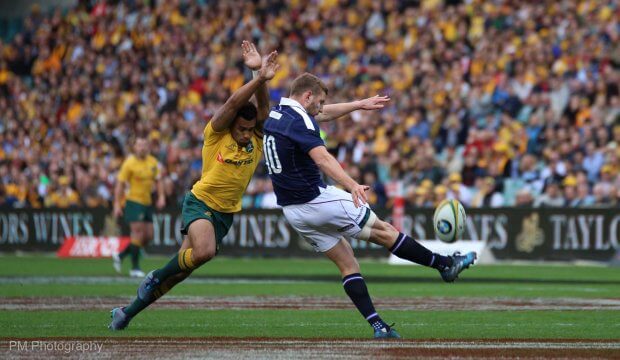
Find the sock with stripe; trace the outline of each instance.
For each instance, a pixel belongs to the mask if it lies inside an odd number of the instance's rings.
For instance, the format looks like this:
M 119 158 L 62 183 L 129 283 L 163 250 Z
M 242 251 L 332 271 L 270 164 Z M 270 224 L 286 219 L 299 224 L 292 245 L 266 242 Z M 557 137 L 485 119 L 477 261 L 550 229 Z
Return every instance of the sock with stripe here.
M 123 312 L 129 316 L 132 317 L 136 315 L 166 293 L 173 287 L 184 279 L 196 268 L 191 260 L 192 248 L 176 253 L 167 264 L 162 268 L 154 271 L 153 276 L 160 280 L 160 284 L 154 291 L 155 298 L 149 302 L 144 301 L 137 297 L 135 299 L 129 306 L 123 308 Z M 178 275 L 183 273 L 183 276 L 179 278 L 173 278 L 174 275 Z
M 167 264 L 162 268 L 158 269 L 154 271 L 153 276 L 159 280 L 160 284 L 163 284 L 166 279 L 176 274 L 183 272 L 189 272 L 193 271 L 196 267 L 192 260 L 192 253 L 193 249 L 191 248 L 181 251 L 173 256 Z
M 453 262 L 451 258 L 447 256 L 443 256 L 432 252 L 410 237 L 400 232 L 397 240 L 390 249 L 390 252 L 402 259 L 414 262 L 421 265 L 432 267 L 441 271 L 451 266 Z
M 379 330 L 385 327 L 389 332 L 389 327 L 379 316 L 376 312 L 363 277 L 359 273 L 355 273 L 345 276 L 343 279 L 343 286 L 345 291 L 357 308 L 358 310 L 375 330 Z

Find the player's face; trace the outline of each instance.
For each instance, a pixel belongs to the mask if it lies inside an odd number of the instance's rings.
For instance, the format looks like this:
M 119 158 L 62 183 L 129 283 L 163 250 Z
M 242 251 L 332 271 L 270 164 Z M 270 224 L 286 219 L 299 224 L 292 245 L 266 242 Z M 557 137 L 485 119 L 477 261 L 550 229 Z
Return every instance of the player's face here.
M 141 158 L 145 157 L 148 153 L 148 143 L 146 139 L 140 138 L 138 140 L 137 138 L 134 148 L 134 150 L 137 156 Z
M 238 144 L 239 146 L 243 147 L 249 144 L 252 138 L 256 124 L 256 119 L 251 120 L 247 120 L 239 116 L 235 121 L 231 129 L 231 134 L 234 139 Z
M 325 102 L 326 96 L 325 92 L 321 92 L 318 94 L 311 93 L 311 94 L 308 99 L 308 104 L 306 109 L 309 115 L 316 116 L 322 111 L 323 106 Z

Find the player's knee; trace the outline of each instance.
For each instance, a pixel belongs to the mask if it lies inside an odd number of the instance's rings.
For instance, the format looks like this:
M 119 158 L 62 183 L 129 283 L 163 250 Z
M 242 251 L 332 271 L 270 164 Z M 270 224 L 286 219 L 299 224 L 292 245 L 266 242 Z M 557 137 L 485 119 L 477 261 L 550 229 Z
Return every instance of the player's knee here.
M 391 224 L 387 222 L 383 221 L 385 227 L 388 232 L 398 233 L 399 231 Z
M 346 276 L 351 274 L 360 273 L 360 269 L 359 265 L 355 259 L 350 263 L 346 264 L 347 265 L 341 269 L 343 276 Z
M 372 229 L 375 230 L 381 231 L 385 231 L 389 229 L 390 224 L 380 219 L 377 219 L 373 225 Z
M 382 228 L 384 235 L 385 236 L 390 239 L 395 236 L 398 236 L 399 232 L 393 225 L 385 221 L 381 221 L 383 228 Z
M 346 276 L 351 274 L 358 273 L 360 272 L 360 268 L 356 258 L 355 258 L 352 253 L 351 256 L 346 258 L 346 259 L 341 260 L 338 265 L 343 276 Z
M 398 236 L 398 231 L 388 223 L 383 222 L 383 224 L 377 227 L 372 229 L 370 237 L 370 241 L 376 244 L 384 246 L 390 246 L 395 240 Z
M 144 239 L 145 233 L 142 228 L 136 227 L 131 231 L 131 236 L 133 239 L 142 240 Z
M 216 250 L 215 247 L 205 246 L 207 247 L 202 247 L 194 248 L 193 251 L 193 261 L 195 266 L 199 266 L 207 262 L 213 258 L 214 258 L 216 254 Z

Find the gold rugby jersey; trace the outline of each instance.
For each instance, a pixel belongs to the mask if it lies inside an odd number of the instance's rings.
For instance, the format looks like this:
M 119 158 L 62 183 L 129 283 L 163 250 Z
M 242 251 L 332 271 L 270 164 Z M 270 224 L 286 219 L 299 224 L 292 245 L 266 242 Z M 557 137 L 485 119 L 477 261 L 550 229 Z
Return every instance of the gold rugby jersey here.
M 144 159 L 140 159 L 134 155 L 130 155 L 123 163 L 117 178 L 120 181 L 129 182 L 129 189 L 125 196 L 125 200 L 130 200 L 143 205 L 148 206 L 152 204 L 152 198 L 153 186 L 160 175 L 159 166 L 157 159 L 151 155 L 147 155 Z
M 232 136 L 229 128 L 220 132 L 215 132 L 210 121 L 206 126 L 204 132 L 204 143 L 202 151 L 202 174 L 200 180 L 195 183 L 191 191 L 199 199 L 212 209 L 225 213 L 233 213 L 241 210 L 242 197 L 262 156 L 262 138 L 255 133 L 247 146 L 241 148 Z

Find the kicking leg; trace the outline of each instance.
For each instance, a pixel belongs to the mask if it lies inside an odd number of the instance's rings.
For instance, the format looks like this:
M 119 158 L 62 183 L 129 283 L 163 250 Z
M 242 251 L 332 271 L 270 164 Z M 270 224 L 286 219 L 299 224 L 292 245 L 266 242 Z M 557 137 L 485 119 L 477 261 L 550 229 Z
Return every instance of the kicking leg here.
M 440 273 L 445 282 L 452 282 L 457 278 L 459 273 L 473 264 L 476 257 L 476 252 L 471 252 L 463 256 L 456 254 L 449 256 L 444 256 L 431 251 L 406 234 L 399 232 L 390 224 L 377 218 L 374 223 L 370 224 L 370 232 L 367 240 L 387 248 L 395 255 L 400 258 L 437 269 Z
M 373 304 L 364 280 L 360 273 L 359 264 L 354 256 L 353 251 L 349 243 L 345 239 L 341 239 L 336 245 L 329 250 L 325 252 L 326 256 L 336 264 L 341 272 L 344 290 L 362 315 L 374 329 L 375 334 L 375 338 L 398 338 L 400 337 L 396 331 L 390 328 L 381 318 L 376 311 Z

